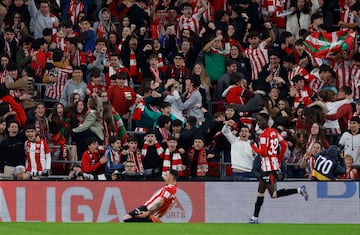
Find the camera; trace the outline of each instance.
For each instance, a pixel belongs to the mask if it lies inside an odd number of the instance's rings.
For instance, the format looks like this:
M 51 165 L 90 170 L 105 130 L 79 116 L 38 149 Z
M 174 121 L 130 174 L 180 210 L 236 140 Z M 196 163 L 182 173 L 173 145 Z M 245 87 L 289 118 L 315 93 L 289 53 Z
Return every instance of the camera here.
M 74 174 L 76 177 L 80 177 L 85 175 L 81 172 L 77 172 Z

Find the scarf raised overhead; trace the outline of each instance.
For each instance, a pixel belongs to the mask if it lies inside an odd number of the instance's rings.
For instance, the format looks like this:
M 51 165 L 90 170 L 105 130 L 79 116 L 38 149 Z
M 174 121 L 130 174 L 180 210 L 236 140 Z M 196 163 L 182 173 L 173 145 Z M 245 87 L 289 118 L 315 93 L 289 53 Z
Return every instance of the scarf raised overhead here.
M 178 175 L 180 176 L 184 176 L 184 174 L 182 166 L 182 159 L 180 154 L 176 149 L 173 153 L 171 158 L 171 153 L 169 149 L 168 148 L 165 150 L 163 164 L 162 172 L 163 176 L 165 172 L 170 170 L 170 168 L 178 171 Z

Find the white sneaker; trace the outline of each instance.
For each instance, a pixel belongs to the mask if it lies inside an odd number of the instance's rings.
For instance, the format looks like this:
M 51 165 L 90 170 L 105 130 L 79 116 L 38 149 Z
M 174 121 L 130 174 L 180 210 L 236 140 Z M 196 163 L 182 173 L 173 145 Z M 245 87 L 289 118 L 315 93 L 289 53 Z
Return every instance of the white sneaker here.
M 304 185 L 300 187 L 300 194 L 304 197 L 305 201 L 308 201 L 309 196 L 306 190 L 306 188 Z

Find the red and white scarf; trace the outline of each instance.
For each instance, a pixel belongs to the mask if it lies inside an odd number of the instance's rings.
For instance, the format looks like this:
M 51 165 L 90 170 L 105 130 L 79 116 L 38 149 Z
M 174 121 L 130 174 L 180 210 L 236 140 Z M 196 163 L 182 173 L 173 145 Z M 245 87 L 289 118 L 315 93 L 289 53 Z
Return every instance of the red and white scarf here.
M 118 47 L 119 53 L 120 53 L 122 49 L 122 45 L 123 43 L 126 39 L 127 38 L 122 38 L 122 39 L 119 43 Z
M 157 68 L 160 69 L 162 69 L 164 66 L 164 62 L 162 53 L 159 52 L 158 55 L 158 60 L 159 58 Z
M 144 168 L 142 162 L 142 157 L 141 153 L 139 149 L 134 150 L 136 151 L 128 151 L 127 157 L 127 161 L 129 161 L 134 162 L 136 170 L 136 172 L 144 172 Z
M 155 82 L 161 83 L 162 81 L 160 78 L 159 69 L 157 68 L 153 69 L 155 68 L 151 67 L 150 66 L 150 70 L 153 75 L 155 79 Z
M 184 95 L 186 96 L 184 98 L 186 99 L 184 101 L 188 100 L 191 96 L 192 94 L 198 90 L 198 88 L 194 88 L 191 90 L 187 90 Z
M 40 138 L 44 139 L 48 139 L 49 137 L 49 127 L 48 120 L 46 116 L 42 117 L 36 117 L 35 124 L 36 133 L 40 136 Z
M 164 151 L 159 142 L 157 141 L 155 141 L 155 147 L 159 156 L 161 157 Z M 148 147 L 149 146 L 147 141 L 145 141 L 142 148 L 141 152 L 142 156 L 146 156 Z
M 179 29 L 182 30 L 187 29 L 192 31 L 196 33 L 198 33 L 199 25 L 199 23 L 197 19 L 193 16 L 189 17 L 189 18 L 182 15 L 179 20 Z
M 109 149 L 109 153 L 111 161 L 114 165 L 116 165 L 120 164 L 120 160 L 121 160 L 118 152 L 114 149 Z
M 137 66 L 137 62 L 135 53 L 133 49 L 131 49 L 130 52 L 130 65 L 129 69 L 130 75 L 131 77 L 135 77 L 138 76 Z
M 165 151 L 163 163 L 162 174 L 164 175 L 165 172 L 170 170 L 170 167 L 175 170 L 178 171 L 178 175 L 180 176 L 184 176 L 184 174 L 182 166 L 182 160 L 181 155 L 178 150 L 175 150 L 172 155 L 172 157 L 171 158 L 171 153 L 169 149 L 167 148 Z
M 205 148 L 201 148 L 199 154 L 197 164 L 197 169 L 196 176 L 205 176 L 208 171 L 208 165 L 206 153 Z M 195 149 L 193 148 L 191 148 L 188 153 L 188 157 L 189 163 L 190 164 L 189 169 L 191 168 L 191 165 L 194 160 L 195 156 Z
M 141 120 L 142 114 L 145 108 L 145 102 L 146 101 L 142 100 L 135 106 L 134 111 L 132 116 L 132 120 L 139 121 Z
M 50 17 L 50 18 L 52 22 L 52 33 L 53 35 L 57 33 L 58 32 L 57 28 L 57 24 L 56 24 L 58 21 L 57 17 L 53 14 L 51 12 Z
M 76 5 L 75 0 L 72 0 L 70 3 L 70 4 L 69 8 L 68 13 L 70 17 L 70 18 L 74 25 L 77 23 L 77 16 L 78 16 L 80 12 L 84 10 L 84 5 L 81 1 L 77 4 Z
M 81 65 L 80 52 L 77 48 L 77 51 L 76 49 L 74 53 L 69 52 L 67 57 L 70 62 L 72 66 L 79 66 Z
M 170 131 L 165 128 L 158 128 L 159 131 L 164 140 L 166 140 L 166 142 L 171 135 Z
M 103 23 L 104 22 L 99 21 L 98 23 L 97 32 L 97 36 L 98 38 L 105 37 L 106 37 L 107 34 L 116 30 L 115 26 L 114 24 L 110 22 L 109 25 L 110 25 L 109 30 L 109 32 L 106 27 Z
M 66 53 L 65 51 L 66 45 L 66 39 L 63 37 L 58 36 L 58 33 L 54 35 L 54 37 L 53 41 L 55 41 L 56 45 L 56 47 L 62 50 Z

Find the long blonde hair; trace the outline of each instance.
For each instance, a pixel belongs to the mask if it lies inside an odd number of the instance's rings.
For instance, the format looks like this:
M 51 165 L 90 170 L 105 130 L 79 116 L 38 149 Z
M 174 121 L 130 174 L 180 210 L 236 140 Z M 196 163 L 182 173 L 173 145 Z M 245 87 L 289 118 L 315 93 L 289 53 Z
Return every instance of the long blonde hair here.
M 199 74 L 200 78 L 201 84 L 204 88 L 209 88 L 211 86 L 211 82 L 210 78 L 207 74 L 206 72 L 203 64 L 199 62 L 196 62 L 194 66 L 195 69 L 195 66 L 199 65 L 201 68 L 201 73 Z M 195 73 L 193 68 L 193 74 Z

